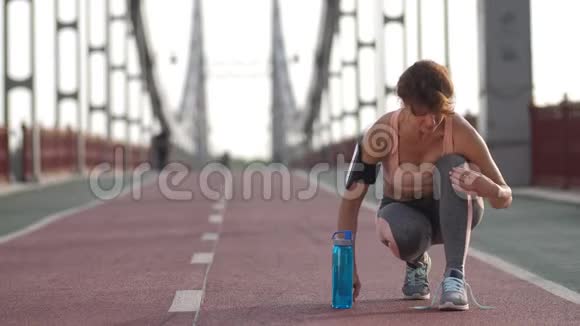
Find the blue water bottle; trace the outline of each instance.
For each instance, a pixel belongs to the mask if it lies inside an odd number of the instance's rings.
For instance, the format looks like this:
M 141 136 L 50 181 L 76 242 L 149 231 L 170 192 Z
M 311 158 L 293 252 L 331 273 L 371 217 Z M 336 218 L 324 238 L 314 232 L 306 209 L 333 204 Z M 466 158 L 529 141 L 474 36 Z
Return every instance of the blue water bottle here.
M 353 299 L 353 284 L 354 264 L 352 231 L 339 231 L 334 233 L 332 237 L 333 243 L 332 276 L 332 308 L 337 309 L 349 309 L 352 307 Z M 343 238 L 337 238 L 337 234 L 342 234 Z

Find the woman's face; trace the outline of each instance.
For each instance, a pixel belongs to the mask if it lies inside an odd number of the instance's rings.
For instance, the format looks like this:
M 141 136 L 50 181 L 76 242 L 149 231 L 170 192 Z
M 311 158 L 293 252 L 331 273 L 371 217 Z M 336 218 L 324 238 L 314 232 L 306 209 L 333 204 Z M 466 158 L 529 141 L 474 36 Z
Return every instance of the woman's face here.
M 414 119 L 417 128 L 423 133 L 430 133 L 434 132 L 443 120 L 443 114 L 439 113 L 433 113 L 428 106 L 421 104 L 411 103 L 406 105 L 411 113 Z

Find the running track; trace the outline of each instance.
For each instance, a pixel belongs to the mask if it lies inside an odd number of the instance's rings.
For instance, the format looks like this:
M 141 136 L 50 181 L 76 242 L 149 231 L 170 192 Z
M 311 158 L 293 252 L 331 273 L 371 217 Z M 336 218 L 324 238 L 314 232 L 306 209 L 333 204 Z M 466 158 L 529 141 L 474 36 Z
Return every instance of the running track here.
M 231 325 L 386 325 L 407 324 L 440 325 L 576 325 L 580 324 L 580 307 L 471 257 L 466 265 L 468 278 L 480 303 L 496 306 L 492 311 L 480 311 L 474 306 L 467 312 L 416 311 L 409 308 L 426 302 L 399 300 L 404 268 L 375 238 L 373 211 L 361 208 L 357 249 L 357 258 L 363 290 L 353 310 L 333 311 L 330 307 L 330 235 L 335 228 L 338 196 L 321 190 L 311 201 L 281 200 L 279 192 L 274 191 L 272 200 L 262 199 L 259 181 L 253 187 L 253 198 L 244 200 L 239 179 L 234 184 L 234 197 L 225 203 L 202 198 L 195 182 L 198 176 L 191 176 L 180 189 L 195 189 L 196 201 L 168 201 L 154 185 L 146 186 L 141 202 L 126 196 L 57 221 L 37 231 L 0 245 L 0 325 L 193 325 Z M 441 278 L 443 257 L 441 247 L 431 250 L 434 263 L 431 280 L 434 290 Z M 307 180 L 293 175 L 294 190 L 307 188 Z M 198 309 L 195 302 L 200 290 L 204 290 L 203 301 Z M 219 240 L 208 240 L 208 233 L 219 233 Z M 196 258 L 200 263 L 191 263 L 195 253 L 207 253 Z M 279 180 L 274 177 L 275 189 Z

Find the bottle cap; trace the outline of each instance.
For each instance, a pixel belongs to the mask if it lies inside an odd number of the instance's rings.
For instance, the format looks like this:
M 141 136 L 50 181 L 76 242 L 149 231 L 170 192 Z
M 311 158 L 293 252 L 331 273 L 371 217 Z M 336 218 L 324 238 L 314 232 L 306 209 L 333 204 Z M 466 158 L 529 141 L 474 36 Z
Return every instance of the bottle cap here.
M 352 231 L 350 230 L 345 230 L 343 231 L 339 231 L 335 232 L 332 236 L 333 241 L 334 240 L 336 235 L 339 234 L 343 234 L 343 239 L 341 240 L 352 240 Z
M 348 230 L 346 231 L 344 231 L 344 239 L 347 240 L 352 240 L 352 231 Z

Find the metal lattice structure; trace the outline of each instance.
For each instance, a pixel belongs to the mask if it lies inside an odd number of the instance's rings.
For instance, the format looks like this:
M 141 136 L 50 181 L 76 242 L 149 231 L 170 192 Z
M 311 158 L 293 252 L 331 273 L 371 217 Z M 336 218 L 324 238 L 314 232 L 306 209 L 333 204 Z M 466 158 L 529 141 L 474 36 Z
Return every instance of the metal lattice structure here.
M 116 146 L 124 147 L 126 160 L 132 165 L 146 160 L 148 143 L 154 144 L 154 152 L 168 151 L 171 146 L 188 157 L 195 156 L 203 162 L 209 159 L 202 29 L 201 0 L 193 5 L 191 45 L 187 82 L 183 94 L 181 116 L 188 115 L 187 120 L 173 115 L 159 85 L 158 70 L 153 57 L 142 0 L 111 1 L 74 0 L 66 2 L 71 8 L 63 7 L 63 1 L 54 0 L 50 3 L 54 9 L 51 26 L 54 30 L 54 47 L 47 49 L 35 39 L 36 25 L 39 21 L 35 14 L 36 0 L 4 0 L 4 63 L 4 125 L 0 130 L 0 179 L 12 181 L 34 181 L 55 171 L 80 172 L 112 159 L 110 150 Z M 35 59 L 48 50 L 54 54 L 54 85 L 37 85 Z M 38 88 L 54 87 L 54 126 L 40 120 L 37 106 Z M 22 89 L 30 99 L 29 103 L 15 108 L 11 96 Z M 20 56 L 25 59 L 27 68 L 24 75 L 19 75 L 14 63 Z M 20 35 L 12 22 L 22 19 L 28 30 L 26 35 Z M 29 111 L 21 121 L 12 121 L 24 110 Z M 153 116 L 153 121 L 145 121 L 145 115 Z M 92 32 L 103 35 L 100 42 Z M 102 26 L 100 31 L 93 30 L 95 25 Z M 24 39 L 24 43 L 15 41 L 15 37 Z M 82 101 L 82 94 L 86 95 L 86 103 Z M 81 65 L 86 65 L 84 75 Z
M 74 101 L 76 105 L 75 107 L 78 127 L 82 126 L 82 110 L 79 97 L 80 85 L 77 83 L 75 90 L 67 92 L 60 89 L 61 76 L 58 67 L 62 67 L 59 63 L 60 58 L 61 46 L 60 37 L 65 31 L 69 30 L 75 33 L 76 44 L 80 43 L 79 21 L 80 17 L 80 2 L 77 0 L 75 3 L 75 18 L 71 21 L 67 22 L 60 20 L 60 8 L 59 1 L 55 1 L 56 30 L 55 37 L 55 68 L 55 77 L 56 99 L 55 107 L 56 109 L 56 128 L 64 128 L 61 119 L 63 109 L 61 105 L 63 101 Z M 78 169 L 82 172 L 85 165 L 80 163 L 84 161 L 84 139 L 81 132 L 78 138 L 77 148 L 78 146 Z M 75 47 L 75 62 L 76 80 L 81 81 L 80 58 L 80 46 Z
M 407 37 L 406 1 L 401 0 L 402 12 L 393 16 L 385 11 L 385 0 L 375 0 L 375 17 L 361 17 L 360 0 L 352 0 L 353 8 L 342 10 L 340 1 L 328 0 L 324 5 L 314 67 L 307 100 L 306 117 L 303 129 L 305 137 L 305 147 L 310 148 L 328 145 L 335 141 L 340 141 L 341 137 L 360 136 L 366 127 L 361 118 L 363 110 L 373 109 L 375 118 L 387 112 L 386 99 L 395 95 L 395 86 L 386 81 L 386 70 L 401 72 L 408 66 L 407 55 L 408 44 Z M 374 51 L 375 59 L 375 99 L 361 98 L 361 53 L 366 50 Z M 375 31 L 373 39 L 363 39 L 359 32 L 361 22 L 366 19 L 374 19 Z M 389 43 L 385 41 L 385 30 L 390 26 L 400 26 L 402 43 Z M 355 107 L 348 107 L 340 95 L 338 102 L 332 102 L 334 93 L 342 94 L 344 89 L 354 89 Z M 448 22 L 448 2 L 444 0 L 445 64 L 449 67 Z M 386 66 L 386 61 L 391 52 L 402 50 L 403 63 L 401 67 Z M 422 59 L 422 34 L 421 19 L 417 19 L 417 56 Z M 352 57 L 344 57 L 340 47 L 354 46 L 354 53 Z M 344 77 L 349 70 L 354 73 L 354 83 L 346 86 Z M 341 124 L 339 138 L 322 135 L 331 134 L 332 127 Z M 348 39 L 343 35 L 347 34 L 345 28 L 353 28 L 354 39 Z M 353 130 L 346 128 L 345 119 L 354 119 Z M 421 0 L 417 0 L 417 17 L 421 17 Z M 330 85 L 336 83 L 340 84 L 338 90 Z M 349 20 L 353 23 L 349 25 L 344 23 Z

